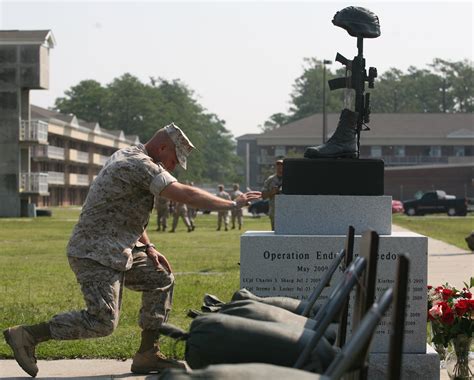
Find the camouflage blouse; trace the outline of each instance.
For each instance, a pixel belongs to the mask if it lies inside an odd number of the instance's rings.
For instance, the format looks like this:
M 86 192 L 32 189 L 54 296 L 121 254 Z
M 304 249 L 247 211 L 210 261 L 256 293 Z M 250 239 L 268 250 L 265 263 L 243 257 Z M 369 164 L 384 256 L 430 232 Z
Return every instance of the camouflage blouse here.
M 103 265 L 122 271 L 130 269 L 132 264 L 132 249 L 148 224 L 150 213 L 153 207 L 154 197 L 159 195 L 164 188 L 177 180 L 159 163 L 156 163 L 149 157 L 143 144 L 120 149 L 110 157 L 91 185 L 78 222 L 74 229 L 67 248 L 67 255 L 72 257 L 93 259 Z

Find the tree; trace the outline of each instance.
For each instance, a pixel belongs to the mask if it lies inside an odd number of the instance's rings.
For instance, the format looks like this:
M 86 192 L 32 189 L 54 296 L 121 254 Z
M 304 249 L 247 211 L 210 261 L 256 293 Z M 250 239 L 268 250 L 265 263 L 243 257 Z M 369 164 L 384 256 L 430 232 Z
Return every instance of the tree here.
M 443 81 L 445 90 L 449 95 L 449 99 L 452 104 L 449 110 L 453 112 L 473 112 L 474 110 L 473 106 L 474 90 L 473 85 L 472 62 L 466 59 L 458 62 L 453 62 L 437 58 L 436 58 L 430 66 L 443 77 Z
M 137 77 L 127 73 L 103 87 L 97 81 L 85 80 L 65 92 L 66 97 L 57 99 L 55 105 L 57 110 L 64 113 L 72 113 L 87 121 L 98 121 L 100 115 L 100 124 L 102 128 L 124 131 L 126 135 L 137 134 L 141 141 L 146 141 L 160 128 L 172 122 L 182 127 L 198 149 L 193 152 L 186 171 L 177 168 L 175 175 L 180 178 L 200 182 L 231 182 L 241 180 L 236 170 L 239 161 L 235 153 L 235 145 L 231 134 L 225 127 L 225 122 L 216 115 L 208 112 L 195 100 L 193 91 L 180 81 L 151 77 L 149 84 L 142 83 Z
M 84 80 L 77 85 L 66 91 L 65 92 L 65 97 L 57 98 L 55 102 L 55 108 L 66 114 L 72 114 L 81 119 L 88 121 L 96 121 L 101 124 L 105 122 L 106 114 L 107 90 L 98 82 L 94 80 Z
M 293 87 L 293 91 L 290 95 L 291 99 L 288 121 L 294 121 L 323 111 L 323 75 L 324 66 L 321 61 L 316 58 L 304 58 L 303 74 L 295 80 Z M 335 92 L 330 92 L 327 86 L 327 81 L 337 76 L 344 76 L 344 73 L 340 71 L 333 74 L 330 70 L 326 68 L 326 83 L 324 83 L 326 87 L 326 112 L 339 112 L 341 108 L 342 95 Z
M 468 60 L 453 62 L 435 58 L 428 69 L 419 69 L 413 66 L 409 67 L 406 73 L 396 68 L 391 68 L 377 77 L 374 89 L 365 88 L 371 95 L 371 109 L 373 113 L 402 113 L 473 112 L 474 108 L 473 102 L 474 94 L 472 79 L 472 62 Z M 260 128 L 264 131 L 272 130 L 284 124 L 318 113 L 322 113 L 322 106 L 323 96 L 322 92 L 323 72 L 324 68 L 320 60 L 313 58 L 304 58 L 303 74 L 294 80 L 293 91 L 290 95 L 291 100 L 288 114 L 278 113 L 273 114 Z M 337 91 L 326 91 L 326 111 L 339 113 L 343 106 L 344 90 Z M 328 69 L 326 75 L 326 80 L 345 76 L 345 68 L 340 68 L 333 73 Z
M 288 121 L 288 115 L 286 115 L 282 113 L 276 113 L 272 115 L 271 115 L 267 121 L 265 121 L 263 125 L 259 125 L 259 128 L 264 132 L 270 131 L 276 129 L 281 126 L 287 123 Z

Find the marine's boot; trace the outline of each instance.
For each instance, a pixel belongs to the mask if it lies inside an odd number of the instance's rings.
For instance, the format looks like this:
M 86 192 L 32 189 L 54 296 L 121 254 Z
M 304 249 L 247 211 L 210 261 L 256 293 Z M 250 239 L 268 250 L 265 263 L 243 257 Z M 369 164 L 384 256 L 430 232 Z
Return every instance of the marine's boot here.
M 167 358 L 164 354 L 161 353 L 157 347 L 155 347 L 145 352 L 137 352 L 134 357 L 132 362 L 131 371 L 138 374 L 147 374 L 153 372 L 160 372 L 167 368 L 176 368 L 185 369 L 186 365 L 182 362 L 172 359 Z
M 34 337 L 22 326 L 16 326 L 6 329 L 3 333 L 6 341 L 13 351 L 15 359 L 23 370 L 33 377 L 36 377 L 38 372 L 37 361 L 35 355 L 35 347 L 36 343 Z
M 327 142 L 318 146 L 305 148 L 304 157 L 309 158 L 356 158 L 357 156 L 356 127 L 358 114 L 345 108 L 341 113 L 338 125 L 335 132 Z

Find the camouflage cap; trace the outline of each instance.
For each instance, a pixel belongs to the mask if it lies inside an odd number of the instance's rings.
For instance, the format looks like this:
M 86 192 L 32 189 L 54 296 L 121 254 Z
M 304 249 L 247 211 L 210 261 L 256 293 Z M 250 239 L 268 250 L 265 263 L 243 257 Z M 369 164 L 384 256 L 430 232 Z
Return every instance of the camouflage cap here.
M 186 170 L 187 166 L 187 157 L 190 153 L 195 148 L 189 139 L 185 134 L 178 126 L 172 123 L 164 127 L 168 135 L 171 139 L 175 145 L 176 155 L 180 165 Z

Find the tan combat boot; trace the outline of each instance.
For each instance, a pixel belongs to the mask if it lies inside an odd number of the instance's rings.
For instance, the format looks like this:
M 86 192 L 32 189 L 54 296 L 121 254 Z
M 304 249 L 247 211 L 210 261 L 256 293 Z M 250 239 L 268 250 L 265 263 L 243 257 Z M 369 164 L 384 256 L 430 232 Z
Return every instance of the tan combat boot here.
M 6 341 L 13 351 L 15 359 L 22 369 L 32 377 L 36 377 L 38 372 L 37 361 L 35 355 L 35 341 L 32 335 L 22 326 L 14 326 L 16 327 L 9 328 L 3 332 Z
M 151 372 L 159 372 L 167 368 L 176 368 L 185 369 L 186 367 L 184 363 L 173 359 L 168 359 L 165 355 L 161 353 L 157 347 L 151 349 L 142 353 L 138 352 L 134 356 L 131 368 L 131 372 L 139 374 L 147 374 Z

